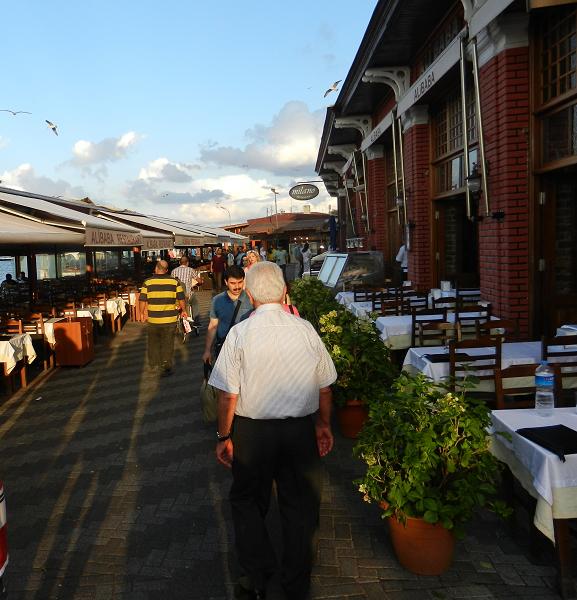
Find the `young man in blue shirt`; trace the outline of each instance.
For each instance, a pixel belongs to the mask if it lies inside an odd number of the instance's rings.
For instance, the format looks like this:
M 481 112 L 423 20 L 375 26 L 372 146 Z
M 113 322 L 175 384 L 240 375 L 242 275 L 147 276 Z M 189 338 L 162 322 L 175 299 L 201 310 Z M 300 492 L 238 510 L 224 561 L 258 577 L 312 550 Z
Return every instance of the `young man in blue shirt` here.
M 244 289 L 244 270 L 235 264 L 225 271 L 224 279 L 227 290 L 215 296 L 212 300 L 210 312 L 210 319 L 207 331 L 203 361 L 213 363 L 213 344 L 216 355 L 232 325 L 246 318 L 253 308 L 251 303 Z

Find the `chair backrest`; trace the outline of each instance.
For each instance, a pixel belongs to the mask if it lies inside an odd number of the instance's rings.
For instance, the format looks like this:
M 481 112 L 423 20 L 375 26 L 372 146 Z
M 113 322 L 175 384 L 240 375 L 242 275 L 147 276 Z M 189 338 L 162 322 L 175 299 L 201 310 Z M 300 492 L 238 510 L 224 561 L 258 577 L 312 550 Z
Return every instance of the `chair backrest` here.
M 449 341 L 450 386 L 453 390 L 462 388 L 461 384 L 466 380 L 473 378 L 480 381 L 490 381 L 495 383 L 496 373 L 501 367 L 501 340 L 489 337 L 483 337 L 471 340 Z
M 457 310 L 455 316 L 455 320 L 459 325 L 462 339 L 471 338 L 473 339 L 478 337 L 478 326 L 489 321 L 491 317 L 491 311 L 489 307 L 475 303 L 471 305 L 457 305 Z
M 438 298 L 433 298 L 433 309 L 440 309 L 438 308 L 454 311 L 456 310 L 457 300 L 456 296 L 442 296 Z
M 15 335 L 23 333 L 23 323 L 21 319 L 8 319 L 3 321 L 0 325 L 0 333 L 7 335 Z
M 481 293 L 479 288 L 456 288 L 456 294 L 458 301 L 462 303 L 469 304 L 478 303 L 481 299 Z
M 496 404 L 496 409 L 525 408 L 533 408 L 535 403 L 535 371 L 539 364 L 521 364 L 510 366 L 504 369 L 500 369 L 497 374 L 495 382 Z M 554 391 L 556 404 L 561 400 L 561 378 L 559 366 L 553 363 L 551 366 L 555 374 L 555 382 Z
M 408 300 L 411 308 L 411 314 L 413 309 L 422 310 L 428 309 L 428 295 L 426 294 L 417 292 L 413 290 L 408 291 L 401 289 L 401 298 L 404 300 Z
M 353 290 L 353 302 L 365 302 L 372 301 L 373 297 L 381 291 L 377 289 L 365 288 L 360 289 L 355 287 Z
M 409 310 L 409 305 L 408 301 L 401 301 L 397 295 L 381 297 L 378 299 L 373 299 L 372 306 L 372 310 L 382 316 L 392 316 L 404 314 L 403 310 Z
M 494 337 L 500 337 L 502 342 L 518 340 L 519 334 L 519 329 L 517 321 L 510 319 L 496 319 L 494 320 L 488 320 L 477 323 L 477 337 L 487 336 Z
M 563 389 L 572 388 L 577 384 L 577 335 L 572 335 L 568 336 L 558 336 L 542 340 L 542 358 L 551 365 L 558 364 L 560 371 L 560 377 Z
M 441 323 L 447 321 L 447 309 L 424 309 L 422 310 L 414 309 L 411 314 L 411 347 L 415 347 L 420 335 L 419 327 L 420 323 Z M 445 345 L 444 344 L 436 344 L 438 345 Z
M 419 346 L 437 346 L 441 345 L 446 346 L 449 342 L 460 338 L 459 327 L 458 323 L 443 322 L 437 321 L 430 322 L 422 321 L 417 323 Z

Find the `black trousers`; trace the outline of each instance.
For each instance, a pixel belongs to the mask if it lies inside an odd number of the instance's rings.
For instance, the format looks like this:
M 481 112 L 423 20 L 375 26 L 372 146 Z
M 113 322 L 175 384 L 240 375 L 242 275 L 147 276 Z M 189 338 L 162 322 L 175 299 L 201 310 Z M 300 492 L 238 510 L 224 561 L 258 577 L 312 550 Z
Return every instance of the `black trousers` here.
M 161 367 L 168 369 L 172 368 L 174 349 L 174 342 L 176 327 L 176 323 L 164 324 L 152 324 L 148 323 L 147 327 L 148 361 L 150 368 Z
M 233 434 L 234 458 L 232 467 L 233 481 L 230 493 L 238 559 L 242 569 L 254 588 L 264 589 L 268 578 L 276 569 L 275 553 L 264 521 L 269 508 L 273 479 L 276 483 L 283 538 L 281 582 L 289 599 L 298 600 L 306 598 L 309 591 L 315 540 L 319 520 L 321 468 L 312 416 L 301 418 L 258 420 L 235 417 Z

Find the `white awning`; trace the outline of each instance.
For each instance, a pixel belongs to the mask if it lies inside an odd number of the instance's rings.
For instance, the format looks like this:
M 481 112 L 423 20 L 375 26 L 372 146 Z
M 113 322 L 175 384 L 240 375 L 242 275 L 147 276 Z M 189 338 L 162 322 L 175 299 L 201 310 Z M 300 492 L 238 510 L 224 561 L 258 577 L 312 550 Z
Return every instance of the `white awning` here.
M 242 242 L 248 241 L 248 237 L 237 234 L 234 233 L 222 228 L 196 224 L 178 220 L 173 220 L 166 218 L 154 216 L 155 217 L 150 217 L 163 223 L 170 224 L 188 229 L 192 231 L 195 231 L 200 234 L 215 236 L 216 237 L 216 241 L 229 243 Z M 216 243 L 214 241 L 207 243 Z
M 207 235 L 195 228 L 189 228 L 173 222 L 161 220 L 161 218 L 122 211 L 116 212 L 103 210 L 99 210 L 100 214 L 107 218 L 116 219 L 124 221 L 128 221 L 136 226 L 140 226 L 168 233 L 175 238 L 173 246 L 182 247 L 202 246 L 206 244 L 213 244 L 217 242 L 216 236 L 212 235 Z
M 0 203 L 21 214 L 31 215 L 40 220 L 44 224 L 55 226 L 65 226 L 71 224 L 85 228 L 84 245 L 92 247 L 142 246 L 142 237 L 139 230 L 128 225 L 113 222 L 38 198 L 3 192 L 0 192 Z
M 23 245 L 33 245 L 37 244 L 48 245 L 71 246 L 83 246 L 85 238 L 84 232 L 76 232 L 38 222 L 11 214 L 0 212 L 0 245 L 10 245 L 14 244 Z
M 170 233 L 165 233 L 145 228 L 142 223 L 134 223 L 140 226 L 140 232 L 142 239 L 142 251 L 152 251 L 169 250 L 174 248 L 174 236 Z M 99 209 L 99 213 L 103 219 L 109 220 L 115 223 L 124 224 L 123 218 L 134 222 L 138 215 L 130 215 L 122 213 L 117 214 L 113 212 Z

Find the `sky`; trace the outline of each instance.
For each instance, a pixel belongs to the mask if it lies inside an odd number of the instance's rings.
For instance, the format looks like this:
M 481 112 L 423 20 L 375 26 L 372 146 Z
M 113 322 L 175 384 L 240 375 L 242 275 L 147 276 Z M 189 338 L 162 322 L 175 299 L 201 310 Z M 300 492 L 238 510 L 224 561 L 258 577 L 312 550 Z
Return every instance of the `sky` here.
M 226 225 L 268 215 L 275 203 L 271 187 L 278 189 L 278 211 L 301 211 L 304 203 L 291 200 L 287 192 L 295 182 L 317 179 L 314 168 L 327 106 L 335 102 L 338 92 L 322 97 L 333 82 L 346 77 L 378 0 L 290 0 L 228 0 L 201 2 L 197 0 L 85 0 L 76 4 L 67 0 L 21 0 L 5 6 L 0 46 L 3 59 L 0 109 L 31 112 L 27 114 L 0 113 L 0 185 L 65 198 L 88 197 L 97 203 L 206 224 Z M 320 196 L 309 202 L 311 210 L 326 211 L 336 204 L 320 183 Z M 46 119 L 56 124 L 58 136 L 47 126 Z

